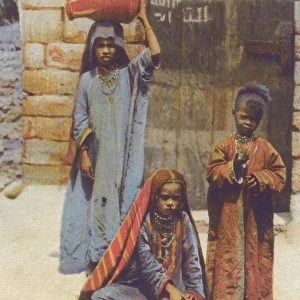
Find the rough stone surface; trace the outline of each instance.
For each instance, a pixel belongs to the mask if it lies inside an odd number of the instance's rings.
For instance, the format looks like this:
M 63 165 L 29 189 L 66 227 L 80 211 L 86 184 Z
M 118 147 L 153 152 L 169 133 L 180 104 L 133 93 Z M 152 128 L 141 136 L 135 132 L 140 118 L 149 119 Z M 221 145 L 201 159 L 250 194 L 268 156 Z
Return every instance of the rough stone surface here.
M 61 158 L 66 154 L 68 147 L 68 142 L 59 142 L 47 140 L 28 139 L 24 141 L 24 151 L 23 162 L 29 164 L 42 166 L 43 165 L 52 165 L 54 166 L 61 165 Z
M 0 121 L 1 125 L 0 136 L 0 166 L 1 164 L 0 176 L 5 176 L 10 179 L 14 179 L 21 174 L 22 140 L 22 122 L 21 118 L 22 112 L 22 100 L 23 96 L 22 89 L 22 75 L 23 67 L 22 62 L 21 39 L 19 22 L 12 24 L 0 27 Z
M 52 43 L 47 45 L 46 50 L 46 64 L 48 67 L 52 67 L 60 69 L 68 69 L 78 71 L 80 70 L 81 63 L 81 59 L 84 48 L 84 44 L 78 44 L 56 43 Z
M 84 44 L 87 36 L 87 31 L 88 33 L 89 29 L 93 22 L 92 20 L 85 18 L 80 18 L 70 21 L 65 12 L 64 17 L 63 37 L 63 41 L 69 43 L 75 43 Z
M 299 131 L 300 131 L 300 112 L 297 111 L 293 113 L 293 120 L 292 125 L 293 123 L 294 130 Z
M 298 251 L 299 251 L 300 247 L 300 241 L 299 237 L 300 227 L 300 193 L 298 190 L 298 193 L 291 196 L 290 203 L 290 207 L 291 221 L 288 225 L 288 229 L 287 236 L 290 243 L 296 243 Z M 297 273 L 298 277 L 296 278 L 299 278 L 299 272 Z
M 294 194 L 296 194 L 300 193 L 300 160 L 295 160 L 293 161 L 292 176 L 292 189 Z M 294 137 L 293 140 L 294 142 Z
M 298 85 L 295 86 L 294 95 L 294 105 L 293 103 L 294 110 L 300 110 L 300 86 Z
M 298 132 L 293 132 L 292 135 L 292 154 L 294 158 L 300 158 L 300 133 Z M 299 127 L 299 123 L 297 123 L 298 125 Z
M 12 182 L 12 180 L 7 177 L 2 176 L 0 179 L 0 192 L 2 192 L 6 186 Z
M 296 35 L 295 38 L 295 57 L 298 61 L 300 58 L 300 35 Z
M 67 184 L 69 177 L 70 170 L 70 166 L 58 166 L 36 165 L 31 165 L 23 163 L 23 172 L 27 174 L 26 175 L 23 180 L 24 184 L 44 184 L 48 185 L 55 184 L 63 184 L 63 185 Z
M 28 93 L 40 95 L 47 94 L 52 94 L 73 95 L 78 77 L 78 73 L 69 71 L 52 69 L 48 69 L 36 70 L 30 70 L 26 69 L 23 73 L 23 90 Z
M 295 32 L 298 34 L 300 34 L 300 3 L 299 1 L 295 1 Z
M 24 186 L 21 179 L 17 179 L 17 180 L 10 184 L 4 189 L 4 193 L 5 197 L 10 198 L 8 199 L 13 199 L 17 198 L 22 191 L 24 187 Z
M 23 135 L 24 139 L 33 139 L 31 138 L 40 139 L 44 139 L 58 141 L 68 141 L 70 136 L 70 131 L 72 122 L 71 118 L 59 118 L 37 117 L 29 117 L 23 116 Z
M 295 62 L 294 78 L 296 84 L 300 84 L 300 62 L 298 61 Z
M 65 117 L 71 117 L 73 109 L 74 103 L 74 96 L 52 95 L 43 95 L 39 96 L 27 96 L 23 101 L 23 115 L 40 116 L 49 116 L 56 117 L 60 116 Z
M 47 43 L 54 42 L 62 39 L 62 26 L 63 28 L 62 19 L 62 14 L 61 9 L 51 9 L 47 10 L 24 10 L 22 13 L 22 32 L 23 40 L 29 42 Z
M 27 9 L 42 8 L 51 8 L 64 7 L 66 2 L 65 0 L 50 0 L 52 1 L 46 0 L 22 0 L 22 4 L 23 8 Z
M 290 205 L 291 214 L 292 222 L 296 223 L 297 222 L 300 226 L 300 196 L 299 194 L 295 194 L 291 196 L 291 200 Z
M 23 48 L 23 61 L 24 67 L 29 68 L 44 68 L 45 66 L 45 54 L 44 56 L 45 49 L 44 45 L 39 43 L 24 43 Z
M 124 36 L 127 43 L 132 43 L 141 42 L 145 41 L 145 32 L 141 22 L 137 19 L 132 22 L 128 24 L 122 24 L 124 31 Z

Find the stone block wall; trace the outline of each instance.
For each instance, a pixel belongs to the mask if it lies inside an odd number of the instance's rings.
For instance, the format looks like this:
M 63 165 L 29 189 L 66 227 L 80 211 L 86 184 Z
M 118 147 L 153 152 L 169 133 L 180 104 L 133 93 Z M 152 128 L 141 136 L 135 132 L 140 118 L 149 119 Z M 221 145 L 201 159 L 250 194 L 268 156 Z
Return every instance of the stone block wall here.
M 295 60 L 294 77 L 295 87 L 293 108 L 294 110 L 292 123 L 293 127 L 292 144 L 293 165 L 292 172 L 292 191 L 293 193 L 291 197 L 290 208 L 293 222 L 292 223 L 300 225 L 300 1 L 295 1 Z
M 86 18 L 77 19 L 69 21 L 65 12 L 66 0 L 55 0 L 51 1 L 41 0 L 19 0 L 19 7 L 20 20 L 23 44 L 23 60 L 24 66 L 23 79 L 23 90 L 26 94 L 23 103 L 23 155 L 22 159 L 23 165 L 23 183 L 56 184 L 64 184 L 68 181 L 70 166 L 61 165 L 61 159 L 67 152 L 71 126 L 71 117 L 74 103 L 73 99 L 80 68 L 82 54 L 87 33 L 93 21 Z M 124 26 L 127 52 L 131 59 L 144 47 L 145 36 L 141 23 L 137 20 Z
M 296 226 L 300 225 L 300 1 L 295 1 L 295 51 L 294 80 L 295 84 L 293 110 L 294 109 L 292 124 L 293 128 L 292 139 L 292 154 L 293 158 L 292 179 L 292 193 L 290 203 L 290 207 L 292 219 L 292 224 L 295 224 Z
M 21 38 L 19 24 L 17 23 L 9 23 L 13 21 L 6 19 L 0 14 L 0 120 L 1 124 L 0 137 L 0 164 L 1 168 L 0 175 L 0 190 L 1 190 L 3 182 L 9 182 L 21 177 L 22 137 L 22 121 L 21 117 L 22 113 L 22 87 L 21 80 L 23 67 L 22 64 Z

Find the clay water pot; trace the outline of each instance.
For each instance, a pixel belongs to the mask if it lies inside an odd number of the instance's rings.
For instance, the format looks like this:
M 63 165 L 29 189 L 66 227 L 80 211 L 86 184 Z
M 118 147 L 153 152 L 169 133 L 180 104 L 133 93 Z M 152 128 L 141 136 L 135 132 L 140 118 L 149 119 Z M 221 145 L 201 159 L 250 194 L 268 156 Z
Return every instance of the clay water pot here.
M 117 21 L 121 23 L 130 23 L 137 15 L 139 8 L 139 0 L 68 0 L 66 7 L 66 11 L 69 19 L 71 20 L 75 18 L 85 17 L 91 19 L 95 21 L 98 20 L 111 19 Z

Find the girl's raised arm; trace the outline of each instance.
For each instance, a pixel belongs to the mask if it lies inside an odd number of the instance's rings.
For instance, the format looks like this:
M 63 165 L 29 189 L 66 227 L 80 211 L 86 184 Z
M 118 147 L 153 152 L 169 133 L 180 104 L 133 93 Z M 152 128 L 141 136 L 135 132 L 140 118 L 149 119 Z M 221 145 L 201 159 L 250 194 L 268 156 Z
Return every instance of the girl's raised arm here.
M 148 42 L 148 46 L 151 52 L 153 62 L 157 65 L 159 64 L 160 56 L 160 47 L 157 39 L 152 27 L 151 27 L 149 22 L 148 19 L 146 9 L 146 0 L 140 0 L 140 6 L 138 16 L 139 19 L 143 25 L 145 30 L 146 36 Z

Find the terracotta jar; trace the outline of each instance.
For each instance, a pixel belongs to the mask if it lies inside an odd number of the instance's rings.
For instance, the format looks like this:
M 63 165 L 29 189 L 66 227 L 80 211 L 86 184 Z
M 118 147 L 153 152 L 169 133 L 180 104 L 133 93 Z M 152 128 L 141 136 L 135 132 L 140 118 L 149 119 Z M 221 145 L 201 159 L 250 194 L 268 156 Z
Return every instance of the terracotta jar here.
M 137 15 L 139 7 L 139 0 L 68 0 L 66 7 L 66 11 L 69 19 L 71 20 L 75 18 L 85 17 L 94 20 L 112 19 L 117 21 L 121 23 L 130 23 Z

